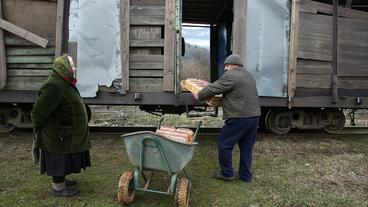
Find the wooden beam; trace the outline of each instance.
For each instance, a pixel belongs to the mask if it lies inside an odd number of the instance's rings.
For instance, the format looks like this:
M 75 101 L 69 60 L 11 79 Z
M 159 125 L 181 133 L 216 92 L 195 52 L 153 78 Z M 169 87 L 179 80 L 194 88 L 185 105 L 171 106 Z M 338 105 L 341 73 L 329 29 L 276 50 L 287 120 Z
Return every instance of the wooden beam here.
M 63 27 L 64 9 L 64 0 L 58 0 L 57 3 L 56 29 L 55 46 L 55 57 L 59 57 L 60 56 L 62 51 L 63 35 Z
M 150 40 L 130 40 L 130 47 L 164 47 L 164 40 L 162 39 L 154 39 Z
M 166 0 L 165 3 L 165 23 L 164 56 L 164 67 L 163 90 L 166 91 L 173 91 L 174 89 L 174 77 L 175 71 L 176 65 L 175 67 L 176 51 L 175 45 L 176 40 L 175 21 L 175 1 L 170 0 Z
M 298 36 L 299 16 L 299 12 L 300 0 L 292 0 L 291 16 L 290 35 L 289 61 L 288 80 L 288 107 L 291 108 L 292 106 L 293 100 L 295 93 L 296 85 L 297 63 L 297 44 Z
M 247 0 L 234 0 L 234 21 L 233 34 L 233 38 L 232 43 L 233 53 L 240 55 L 242 61 L 243 60 L 244 62 L 246 55 L 246 49 L 245 51 L 246 45 L 246 19 L 247 4 Z
M 352 0 L 346 0 L 345 8 L 351 8 Z
M 68 54 L 72 57 L 74 61 L 74 64 L 77 68 L 78 66 L 78 43 L 76 42 L 68 42 Z
M 0 28 L 1 28 L 10 32 L 27 40 L 40 46 L 44 48 L 46 48 L 47 44 L 48 44 L 48 40 L 41 37 L 31 32 L 26 30 L 7 21 L 3 19 L 0 19 Z
M 0 90 L 4 88 L 6 84 L 6 80 L 7 76 L 6 71 L 7 73 L 6 62 L 6 57 L 5 44 L 5 40 L 3 31 L 0 27 Z M 2 0 L 0 0 L 0 20 L 2 17 Z
M 337 102 L 338 92 L 338 14 L 339 0 L 333 0 L 333 34 L 332 32 L 333 39 L 332 58 L 332 99 L 333 97 L 332 103 L 336 103 Z
M 120 0 L 120 16 L 121 48 L 121 55 L 122 77 L 122 88 L 126 91 L 128 91 L 130 87 L 129 84 L 129 67 L 130 67 L 129 63 L 130 43 L 129 44 L 130 38 L 130 0 Z

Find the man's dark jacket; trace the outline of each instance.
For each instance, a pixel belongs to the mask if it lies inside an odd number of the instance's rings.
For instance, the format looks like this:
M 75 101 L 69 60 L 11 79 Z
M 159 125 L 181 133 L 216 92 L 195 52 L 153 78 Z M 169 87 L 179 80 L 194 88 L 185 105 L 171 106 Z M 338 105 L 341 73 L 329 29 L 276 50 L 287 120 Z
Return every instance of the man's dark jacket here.
M 252 117 L 261 115 L 259 99 L 257 91 L 256 84 L 254 77 L 247 71 L 242 67 L 238 67 L 231 70 L 226 71 L 222 77 L 213 83 L 209 84 L 198 93 L 198 99 L 202 101 L 206 99 L 215 95 L 222 94 L 223 119 Z

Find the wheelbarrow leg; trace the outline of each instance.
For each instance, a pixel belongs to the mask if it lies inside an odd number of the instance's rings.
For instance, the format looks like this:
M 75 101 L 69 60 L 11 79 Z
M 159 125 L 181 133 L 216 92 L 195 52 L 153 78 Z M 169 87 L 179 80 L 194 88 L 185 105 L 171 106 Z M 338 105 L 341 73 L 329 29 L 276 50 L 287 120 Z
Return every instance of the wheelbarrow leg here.
M 184 175 L 185 175 L 187 179 L 188 177 L 188 180 L 191 180 L 191 178 L 187 172 L 185 168 L 183 168 Z
M 176 185 L 177 178 L 177 174 L 174 174 L 171 176 L 171 181 L 170 186 L 169 190 L 170 188 L 170 192 L 167 193 L 173 194 L 175 193 Z

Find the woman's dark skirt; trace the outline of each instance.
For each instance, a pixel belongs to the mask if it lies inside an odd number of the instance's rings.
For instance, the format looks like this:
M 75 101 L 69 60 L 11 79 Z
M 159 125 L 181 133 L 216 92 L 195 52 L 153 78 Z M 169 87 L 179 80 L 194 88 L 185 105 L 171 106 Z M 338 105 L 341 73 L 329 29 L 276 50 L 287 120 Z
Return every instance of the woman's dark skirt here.
M 46 174 L 50 176 L 55 176 L 60 177 L 74 173 L 80 173 L 81 169 L 85 169 L 91 166 L 89 150 L 83 152 L 70 154 L 60 154 L 48 152 L 41 150 L 40 165 L 40 170 L 42 174 Z

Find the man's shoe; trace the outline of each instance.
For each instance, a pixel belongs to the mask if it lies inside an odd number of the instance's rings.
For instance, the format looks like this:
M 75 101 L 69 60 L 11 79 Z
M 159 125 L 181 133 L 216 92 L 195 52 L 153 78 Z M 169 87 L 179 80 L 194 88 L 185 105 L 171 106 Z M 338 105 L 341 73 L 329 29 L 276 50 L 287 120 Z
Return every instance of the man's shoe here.
M 248 180 L 240 178 L 239 179 L 239 180 L 245 183 L 251 183 L 252 181 L 252 179 Z
M 65 179 L 65 186 L 67 187 L 71 186 L 75 186 L 77 183 L 77 181 L 73 180 L 71 180 Z
M 56 197 L 70 197 L 78 195 L 80 192 L 79 190 L 73 189 L 69 189 L 65 188 L 65 189 L 59 191 L 55 190 L 53 190 L 53 196 Z
M 235 178 L 235 176 L 227 177 L 223 176 L 221 172 L 220 171 L 216 171 L 214 172 L 212 177 L 218 179 L 228 181 L 234 180 Z

